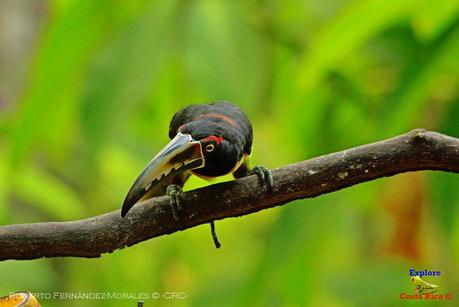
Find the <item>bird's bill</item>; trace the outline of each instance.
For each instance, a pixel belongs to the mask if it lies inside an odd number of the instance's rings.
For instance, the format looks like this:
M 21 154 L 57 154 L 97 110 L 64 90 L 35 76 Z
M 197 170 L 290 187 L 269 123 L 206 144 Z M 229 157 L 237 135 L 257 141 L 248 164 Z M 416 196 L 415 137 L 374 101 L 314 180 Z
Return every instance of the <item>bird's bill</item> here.
M 177 173 L 199 168 L 204 167 L 205 161 L 202 150 L 202 146 L 200 142 L 195 140 L 188 134 L 183 134 L 179 132 L 148 164 L 134 183 L 127 195 L 122 208 L 121 215 L 125 216 L 129 209 L 145 195 L 149 189 L 167 177 Z

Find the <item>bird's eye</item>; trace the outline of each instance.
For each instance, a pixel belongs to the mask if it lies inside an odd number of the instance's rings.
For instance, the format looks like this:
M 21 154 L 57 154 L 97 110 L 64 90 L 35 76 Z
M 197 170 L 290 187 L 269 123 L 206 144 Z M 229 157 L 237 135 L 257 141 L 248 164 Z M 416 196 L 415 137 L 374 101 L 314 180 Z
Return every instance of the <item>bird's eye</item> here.
M 211 152 L 215 149 L 215 145 L 213 144 L 207 144 L 205 148 L 205 149 L 207 152 Z

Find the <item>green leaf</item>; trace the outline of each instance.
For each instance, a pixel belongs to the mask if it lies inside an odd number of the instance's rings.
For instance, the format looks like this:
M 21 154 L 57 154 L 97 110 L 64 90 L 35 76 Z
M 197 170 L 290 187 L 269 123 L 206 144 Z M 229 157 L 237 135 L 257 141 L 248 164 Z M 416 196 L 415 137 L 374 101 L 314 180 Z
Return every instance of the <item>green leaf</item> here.
M 444 96 L 442 92 L 445 90 L 442 78 L 446 78 L 459 75 L 459 58 L 456 51 L 459 50 L 459 26 L 455 26 L 436 41 L 429 50 L 427 59 L 418 65 L 422 65 L 414 70 L 405 77 L 405 81 L 389 103 L 385 107 L 386 115 L 381 116 L 384 118 L 390 117 L 391 125 L 382 131 L 387 135 L 394 135 L 422 125 L 425 128 L 436 128 L 423 125 L 423 116 L 426 110 L 425 107 L 432 103 L 429 98 L 436 95 L 440 96 Z M 437 102 L 438 103 L 447 103 L 447 101 Z M 448 98 L 453 100 L 453 97 Z
M 77 193 L 71 189 L 59 179 L 47 173 L 32 166 L 28 166 L 16 172 L 12 188 L 15 197 L 49 216 L 51 220 L 62 221 L 86 217 L 85 207 Z M 20 221 L 24 221 L 22 217 Z
M 165 55 L 165 43 L 169 29 L 173 26 L 170 22 L 171 15 L 175 6 L 175 1 L 155 1 L 124 29 L 98 56 L 88 77 L 82 97 L 82 111 L 81 120 L 84 137 L 91 152 L 95 153 L 112 135 L 120 132 L 122 127 L 127 125 L 128 115 L 132 113 L 134 106 L 145 101 L 150 95 L 158 69 L 162 66 Z
M 299 89 L 307 91 L 317 85 L 329 68 L 341 61 L 345 61 L 346 55 L 350 52 L 358 47 L 364 42 L 382 30 L 406 17 L 412 0 L 375 0 L 373 1 L 360 1 L 352 2 L 331 22 L 325 25 L 323 29 L 317 34 L 316 38 L 311 44 L 311 49 L 304 55 L 298 68 L 298 83 Z
M 260 47 L 261 41 L 254 31 L 246 25 L 240 14 L 239 8 L 234 2 L 218 1 L 194 2 L 191 12 L 186 58 L 188 68 L 196 86 L 211 100 L 225 99 L 232 100 L 241 105 L 251 106 L 246 102 L 256 101 L 259 86 L 262 80 L 263 64 L 262 60 L 265 54 Z
M 424 41 L 427 42 L 434 40 L 454 22 L 459 12 L 459 1 L 455 0 L 444 0 L 440 1 L 422 0 L 418 0 L 413 7 L 412 20 L 413 28 L 418 37 Z
M 98 48 L 103 41 L 101 38 L 116 24 L 111 14 L 107 14 L 107 1 L 75 1 L 59 14 L 48 26 L 35 61 L 31 77 L 32 83 L 21 103 L 16 116 L 12 134 L 13 148 L 11 160 L 14 166 L 21 163 L 34 152 L 37 147 L 60 151 L 71 143 L 77 122 L 77 104 L 76 96 L 80 87 L 81 78 L 89 62 L 91 53 Z

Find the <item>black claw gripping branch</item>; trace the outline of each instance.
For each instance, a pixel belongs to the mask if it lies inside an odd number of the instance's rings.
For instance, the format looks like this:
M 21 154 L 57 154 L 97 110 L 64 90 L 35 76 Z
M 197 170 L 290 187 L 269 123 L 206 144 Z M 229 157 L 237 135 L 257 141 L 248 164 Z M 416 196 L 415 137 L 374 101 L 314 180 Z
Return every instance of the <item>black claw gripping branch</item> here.
M 168 194 L 171 200 L 171 206 L 174 219 L 178 219 L 177 211 L 180 207 L 180 198 L 181 188 L 191 174 L 206 178 L 218 177 L 230 173 L 236 178 L 240 178 L 249 174 L 248 158 L 252 148 L 252 126 L 247 116 L 234 104 L 222 101 L 209 104 L 190 105 L 178 111 L 172 118 L 169 129 L 169 136 L 171 140 L 148 164 L 136 180 L 126 196 L 121 212 L 121 216 L 125 216 L 128 212 L 138 201 L 156 196 Z M 213 222 L 211 222 L 212 232 L 216 246 L 220 246 L 215 234 Z M 270 186 L 272 178 L 266 178 Z

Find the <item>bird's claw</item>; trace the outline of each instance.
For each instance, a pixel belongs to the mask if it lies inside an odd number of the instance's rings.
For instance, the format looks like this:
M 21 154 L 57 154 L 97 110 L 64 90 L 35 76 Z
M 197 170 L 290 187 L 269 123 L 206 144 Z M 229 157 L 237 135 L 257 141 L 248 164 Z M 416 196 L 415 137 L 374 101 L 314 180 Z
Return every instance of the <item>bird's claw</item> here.
M 179 221 L 178 212 L 182 210 L 181 201 L 182 187 L 178 185 L 174 184 L 172 184 L 168 186 L 166 190 L 168 195 L 170 199 L 170 206 L 172 211 L 172 215 L 174 220 Z M 217 234 L 216 234 L 214 221 L 210 222 L 211 228 L 211 234 L 216 248 L 220 248 L 221 245 L 219 241 L 218 242 Z
M 256 166 L 250 170 L 249 175 L 255 174 L 264 182 L 268 185 L 268 188 L 270 192 L 273 191 L 274 182 L 273 181 L 272 174 L 270 170 L 262 166 Z
M 172 212 L 173 218 L 176 222 L 177 221 L 179 220 L 178 215 L 178 211 L 182 211 L 181 201 L 181 197 L 182 189 L 179 185 L 173 184 L 172 184 L 167 187 L 167 195 L 169 196 L 170 200 L 170 205 Z

